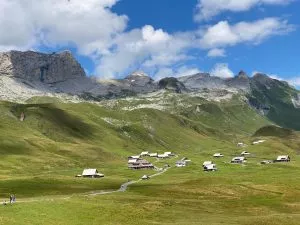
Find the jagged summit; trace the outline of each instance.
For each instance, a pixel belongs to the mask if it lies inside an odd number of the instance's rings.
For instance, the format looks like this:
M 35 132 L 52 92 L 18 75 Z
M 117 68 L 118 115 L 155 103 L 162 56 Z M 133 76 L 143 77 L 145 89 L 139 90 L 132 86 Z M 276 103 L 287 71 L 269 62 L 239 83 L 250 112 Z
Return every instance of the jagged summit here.
M 248 79 L 249 79 L 249 78 L 246 72 L 242 70 L 238 73 L 237 77 L 239 78 Z
M 177 93 L 181 93 L 181 92 L 186 90 L 186 89 L 183 83 L 182 83 L 177 79 L 173 77 L 168 77 L 160 80 L 158 84 L 159 88 L 160 89 L 164 89 L 174 91 Z
M 149 75 L 142 71 L 136 71 L 132 73 L 127 77 L 149 77 Z
M 24 52 L 16 51 L 9 51 L 11 52 L 0 53 L 0 99 L 7 100 L 18 100 L 22 101 L 37 96 L 56 96 L 60 94 L 67 94 L 73 96 L 83 96 L 92 97 L 92 99 L 113 98 L 131 96 L 142 94 L 146 94 L 162 90 L 167 90 L 174 91 L 178 93 L 185 93 L 198 94 L 203 92 L 207 98 L 214 100 L 213 93 L 227 92 L 251 95 L 253 91 L 270 90 L 273 88 L 290 89 L 290 87 L 284 82 L 273 79 L 269 77 L 265 74 L 259 73 L 250 78 L 242 69 L 234 78 L 221 78 L 216 76 L 212 76 L 208 73 L 200 73 L 174 78 L 175 77 L 164 78 L 158 81 L 155 81 L 143 71 L 135 71 L 123 79 L 114 79 L 103 82 L 86 76 L 84 71 L 81 66 L 72 55 L 71 51 L 55 52 L 48 54 L 29 51 Z M 291 98 L 295 107 L 299 107 L 299 93 L 296 89 Z M 255 104 L 264 106 L 267 104 Z
M 46 83 L 53 83 L 60 82 L 80 77 L 85 77 L 86 75 L 82 67 L 73 56 L 70 51 L 65 51 L 57 53 L 54 52 L 50 54 L 41 53 L 32 51 L 20 52 L 22 51 L 11 51 L 9 52 L 0 53 L 0 75 L 5 75 L 7 76 L 21 78 L 28 81 L 40 81 Z

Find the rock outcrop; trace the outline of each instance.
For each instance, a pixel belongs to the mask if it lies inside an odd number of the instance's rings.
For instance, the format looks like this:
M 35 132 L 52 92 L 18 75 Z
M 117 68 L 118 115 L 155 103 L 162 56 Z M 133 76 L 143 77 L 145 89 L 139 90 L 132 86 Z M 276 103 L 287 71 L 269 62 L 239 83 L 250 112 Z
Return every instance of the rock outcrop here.
M 184 84 L 186 88 L 192 91 L 206 89 L 214 90 L 219 89 L 229 89 L 229 88 L 246 91 L 247 93 L 250 89 L 250 79 L 245 72 L 241 71 L 236 77 L 232 78 L 222 78 L 214 76 L 212 76 L 208 73 L 200 73 L 193 75 L 189 76 L 179 77 L 178 80 Z
M 224 89 L 227 87 L 224 80 L 218 77 L 213 76 L 209 76 L 211 75 L 207 73 L 200 73 L 193 75 L 189 76 L 179 77 L 178 80 L 183 83 L 186 88 L 192 91 L 204 89 Z
M 85 77 L 86 75 L 80 64 L 76 60 L 69 51 L 65 51 L 60 53 L 47 54 L 30 51 L 25 52 L 15 51 L 11 51 L 4 53 L 0 53 L 0 75 L 1 75 L 19 78 L 30 81 L 40 81 L 46 83 L 55 83 L 64 81 L 75 78 L 81 77 Z
M 164 89 L 173 91 L 177 93 L 181 93 L 186 90 L 185 86 L 177 79 L 173 77 L 168 77 L 160 80 L 158 84 L 159 88 L 160 89 Z
M 244 71 L 240 71 L 238 75 L 233 78 L 230 78 L 225 81 L 227 82 L 225 82 L 228 87 L 235 88 L 248 92 L 249 92 L 251 87 L 250 86 L 250 82 L 251 82 L 249 77 L 248 76 Z

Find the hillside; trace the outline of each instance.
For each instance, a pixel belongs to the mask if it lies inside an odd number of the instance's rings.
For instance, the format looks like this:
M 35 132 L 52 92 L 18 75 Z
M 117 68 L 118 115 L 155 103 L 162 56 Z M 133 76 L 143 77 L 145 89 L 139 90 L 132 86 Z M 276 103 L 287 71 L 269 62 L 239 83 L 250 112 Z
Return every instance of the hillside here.
M 58 219 L 63 224 L 101 224 L 101 223 L 130 225 L 139 223 L 150 224 L 154 221 L 161 224 L 168 224 L 171 215 L 176 224 L 194 223 L 223 224 L 265 224 L 271 219 L 272 224 L 297 223 L 298 217 L 291 212 L 299 204 L 297 200 L 299 196 L 297 179 L 289 179 L 290 176 L 299 176 L 299 159 L 300 137 L 297 132 L 289 138 L 267 132 L 261 126 L 271 124 L 266 118 L 260 115 L 245 102 L 234 97 L 232 101 L 210 102 L 202 98 L 176 94 L 163 92 L 165 102 L 163 111 L 152 108 L 138 108 L 142 103 L 146 104 L 145 100 L 139 99 L 106 100 L 100 105 L 92 103 L 64 103 L 52 98 L 38 98 L 30 99 L 27 104 L 19 104 L 8 102 L 1 102 L 0 107 L 1 116 L 0 145 L 1 161 L 0 180 L 0 194 L 3 199 L 10 193 L 17 193 L 17 204 L 0 210 L 0 218 L 7 224 L 50 224 Z M 144 151 L 163 152 L 168 150 L 175 152 L 180 158 L 187 157 L 193 161 L 185 168 L 177 168 L 173 166 L 177 158 L 164 160 L 148 159 L 161 168 L 167 163 L 172 167 L 164 174 L 147 181 L 134 184 L 126 192 L 104 195 L 93 195 L 93 192 L 115 190 L 125 181 L 138 179 L 144 174 L 152 174 L 156 171 L 134 171 L 127 169 L 127 157 Z M 230 159 L 244 150 L 235 145 L 242 140 L 248 145 L 247 150 L 254 154 L 245 166 L 229 164 Z M 214 173 L 206 173 L 201 170 L 203 161 L 211 159 L 214 152 L 222 152 L 226 158 L 212 159 L 217 163 L 219 171 Z M 73 177 L 87 167 L 95 167 L 105 174 L 105 178 L 97 179 L 83 179 Z M 259 165 L 260 160 L 271 159 L 280 154 L 289 154 L 293 161 L 288 165 L 282 164 L 266 166 Z M 260 145 L 251 145 L 251 141 L 263 138 L 268 141 Z M 36 215 L 46 211 L 48 215 L 42 218 Z M 19 119 L 23 111 L 25 119 L 22 123 Z M 265 212 L 271 212 L 273 216 L 266 216 Z M 116 216 L 111 217 L 111 213 L 117 211 Z M 247 219 L 242 215 L 247 210 Z M 101 216 L 96 216 L 101 210 Z M 252 137 L 254 133 L 259 137 Z
M 87 77 L 84 73 L 65 74 L 63 68 L 75 67 L 76 71 L 83 71 L 69 54 L 42 55 L 31 53 L 13 53 L 15 60 L 19 54 L 34 61 L 28 69 L 25 62 L 18 66 L 16 71 L 35 71 L 34 76 L 15 76 L 13 68 L 8 74 L 0 73 L 0 195 L 4 200 L 12 193 L 17 195 L 17 203 L 0 209 L 0 224 L 71 224 L 120 224 L 124 225 L 143 224 L 244 224 L 297 224 L 299 220 L 300 198 L 299 181 L 290 177 L 299 177 L 300 124 L 299 91 L 285 83 L 261 74 L 249 78 L 243 70 L 234 78 L 224 79 L 201 73 L 179 78 L 171 77 L 156 81 L 141 71 L 131 74 L 123 79 L 101 81 Z M 144 151 L 155 153 L 174 152 L 175 156 L 165 159 L 143 157 L 154 165 L 156 169 L 135 171 L 127 168 L 128 156 L 137 155 Z M 82 173 L 83 168 L 96 168 L 105 178 L 89 179 L 74 176 Z M 279 155 L 289 155 L 292 162 L 261 165 L 262 160 L 273 161 Z M 239 156 L 243 150 L 250 152 L 246 163 L 239 165 L 230 163 L 233 157 Z M 202 163 L 211 159 L 219 169 L 215 172 L 203 172 Z M 41 70 L 35 70 L 36 66 L 43 66 L 45 60 L 49 62 L 48 68 L 43 75 L 52 75 L 42 81 L 39 77 Z M 192 160 L 186 167 L 178 168 L 174 164 L 183 157 Z M 155 175 L 149 180 L 139 180 L 144 175 Z M 53 71 L 58 71 L 60 80 L 56 82 Z M 222 153 L 224 157 L 214 158 L 213 153 Z M 0 70 L 8 61 L 0 65 Z M 259 140 L 265 140 L 257 144 L 253 144 Z

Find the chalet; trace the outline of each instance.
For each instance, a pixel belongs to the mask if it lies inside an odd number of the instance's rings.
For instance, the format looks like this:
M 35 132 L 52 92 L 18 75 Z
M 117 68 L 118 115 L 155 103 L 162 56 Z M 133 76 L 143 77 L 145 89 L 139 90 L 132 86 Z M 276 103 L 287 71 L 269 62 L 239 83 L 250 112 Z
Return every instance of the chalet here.
M 171 152 L 165 152 L 164 155 L 173 156 L 175 155 Z
M 153 164 L 152 164 L 146 160 L 142 159 L 139 159 L 134 162 L 128 162 L 128 168 L 133 169 L 152 169 L 154 168 Z
M 96 169 L 84 169 L 82 173 L 82 177 L 95 178 L 105 177 L 104 176 L 104 174 L 98 173 L 98 170 Z
M 206 161 L 203 163 L 203 167 L 204 167 L 208 165 L 213 164 L 213 162 L 211 161 Z
M 241 142 L 240 141 L 237 145 L 237 147 L 245 147 L 247 145 L 245 144 Z
M 252 154 L 246 151 L 243 151 L 241 154 L 243 156 L 248 155 Z
M 216 164 L 211 164 L 204 166 L 204 171 L 216 171 L 217 169 Z
M 152 157 L 157 157 L 158 155 L 158 153 L 150 153 L 149 156 Z
M 149 154 L 149 152 L 147 151 L 143 152 L 141 152 L 140 156 L 148 156 Z
M 132 163 L 136 163 L 139 159 L 129 159 L 128 162 L 128 164 Z
M 245 157 L 234 157 L 231 161 L 231 163 L 240 163 L 241 164 L 245 162 L 245 160 L 246 162 Z
M 279 155 L 275 161 L 276 162 L 290 162 L 290 157 L 287 155 L 281 155 L 280 157 Z
M 216 158 L 224 157 L 224 155 L 220 153 L 216 153 L 212 156 Z
M 265 140 L 257 140 L 259 141 L 255 141 L 251 144 L 255 145 L 265 142 Z
M 185 167 L 186 166 L 186 162 L 181 160 L 176 162 L 176 167 Z
M 128 159 L 140 159 L 140 156 L 138 155 L 134 155 L 136 156 L 129 156 Z
M 162 159 L 169 158 L 169 155 L 163 154 L 158 154 L 157 157 Z
M 181 161 L 184 161 L 186 163 L 188 163 L 192 161 L 186 157 L 182 158 Z
M 147 180 L 151 178 L 147 175 L 143 175 L 141 179 L 143 180 Z

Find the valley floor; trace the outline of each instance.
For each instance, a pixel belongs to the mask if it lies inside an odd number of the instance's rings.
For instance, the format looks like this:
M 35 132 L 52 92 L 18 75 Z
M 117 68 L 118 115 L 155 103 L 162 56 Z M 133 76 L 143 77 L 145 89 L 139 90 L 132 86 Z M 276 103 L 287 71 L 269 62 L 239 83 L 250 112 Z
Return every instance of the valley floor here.
M 168 163 L 172 166 L 169 170 L 162 174 L 145 181 L 140 181 L 129 186 L 125 192 L 115 192 L 97 195 L 99 189 L 107 192 L 111 190 L 117 190 L 122 179 L 113 183 L 110 177 L 99 179 L 66 178 L 66 186 L 59 186 L 59 184 L 47 184 L 47 178 L 44 183 L 38 178 L 39 183 L 33 184 L 33 189 L 22 187 L 25 183 L 19 183 L 17 203 L 5 206 L 1 206 L 0 215 L 1 224 L 68 224 L 72 225 L 89 224 L 120 224 L 124 225 L 141 224 L 237 224 L 299 224 L 300 214 L 300 193 L 298 176 L 300 176 L 300 157 L 294 157 L 291 163 L 260 165 L 261 155 L 249 159 L 246 165 L 233 165 L 229 163 L 230 156 L 220 159 L 213 159 L 217 163 L 219 170 L 211 173 L 203 172 L 201 166 L 203 160 L 212 158 L 208 152 L 201 155 L 187 154 L 192 160 L 191 164 L 184 168 L 177 168 L 173 166 L 176 159 L 172 159 L 165 161 L 156 162 L 158 166 Z M 128 174 L 137 179 L 149 171 L 129 171 Z M 13 179 L 9 181 L 2 181 L 1 191 L 13 181 L 19 182 Z M 91 188 L 90 192 L 78 193 L 83 185 Z M 49 190 L 42 188 L 53 185 Z M 255 147 L 250 150 L 255 153 Z M 58 192 L 53 192 L 56 187 Z M 264 147 L 259 147 L 258 151 Z M 35 191 L 36 187 L 40 191 Z
M 0 224 L 11 225 L 142 225 L 208 225 L 265 225 L 300 224 L 300 153 L 299 133 L 277 127 L 260 129 L 272 123 L 242 102 L 208 103 L 202 99 L 192 98 L 190 108 L 181 107 L 177 114 L 151 109 L 137 109 L 130 111 L 120 110 L 127 104 L 120 100 L 119 106 L 104 107 L 87 103 L 73 104 L 64 104 L 52 99 L 53 103 L 39 103 L 40 99 L 33 99 L 26 105 L 4 102 L 0 102 L 0 201 L 8 200 L 10 194 L 15 194 L 17 202 L 11 205 L 0 205 Z M 159 168 L 163 168 L 168 163 L 171 167 L 162 174 L 129 185 L 126 191 L 118 191 L 122 184 L 140 179 L 144 174 L 153 175 L 158 172 L 154 170 L 133 171 L 127 168 L 128 156 L 139 154 L 143 151 L 162 153 L 166 151 L 172 151 L 179 156 L 164 160 L 145 158 Z M 98 179 L 77 178 L 84 168 L 96 168 L 106 177 Z M 235 165 L 230 163 L 232 158 L 239 155 L 243 150 L 251 153 L 245 165 Z M 292 162 L 261 165 L 261 160 L 274 160 L 278 155 L 289 155 Z M 204 172 L 202 167 L 203 161 L 212 160 L 217 164 L 218 172 Z M 186 167 L 180 168 L 175 167 L 175 162 L 185 156 L 192 161 Z M 256 145 L 250 144 L 261 137 L 267 141 Z M 213 158 L 213 154 L 219 152 L 224 154 L 224 158 Z M 244 148 L 238 147 L 237 143 L 242 141 L 248 146 Z M 252 136 L 258 129 L 264 137 Z M 21 122 L 19 117 L 25 111 L 25 120 Z M 176 98 L 173 107 L 178 107 Z

